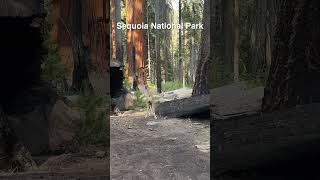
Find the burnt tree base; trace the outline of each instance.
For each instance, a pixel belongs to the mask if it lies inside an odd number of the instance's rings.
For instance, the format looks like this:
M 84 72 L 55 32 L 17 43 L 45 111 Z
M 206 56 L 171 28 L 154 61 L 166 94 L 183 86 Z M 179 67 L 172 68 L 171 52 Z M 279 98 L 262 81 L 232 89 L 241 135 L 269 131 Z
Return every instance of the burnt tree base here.
M 113 98 L 117 98 L 119 97 L 125 93 L 124 89 L 123 84 L 124 77 L 122 68 L 120 67 L 110 67 L 110 79 L 111 97 Z
M 34 17 L 0 17 L 0 52 L 0 80 L 1 84 L 0 95 L 0 108 L 2 112 L 1 124 L 6 118 L 11 133 L 9 138 L 8 136 L 0 140 L 6 144 L 0 143 L 0 149 L 6 150 L 6 156 L 12 156 L 12 147 L 18 142 L 23 140 L 22 131 L 18 131 L 16 127 L 21 125 L 23 130 L 31 132 L 36 134 L 32 140 L 33 144 L 27 142 L 23 142 L 31 152 L 36 154 L 41 153 L 38 149 L 34 151 L 34 147 L 41 146 L 46 146 L 48 139 L 48 123 L 46 117 L 50 108 L 56 101 L 58 96 L 53 87 L 41 80 L 41 57 L 44 52 L 42 45 L 43 41 L 40 27 L 36 26 L 34 22 Z M 34 112 L 39 112 L 34 117 L 26 118 L 26 116 Z M 38 126 L 33 126 L 31 122 L 36 121 Z M 19 121 L 18 126 L 17 121 L 12 121 L 13 117 Z M 24 123 L 29 126 L 23 126 Z
M 257 115 L 244 118 L 234 118 L 226 120 L 214 121 L 211 132 L 212 142 L 212 167 L 211 165 L 212 176 L 219 180 L 219 177 L 232 172 L 244 172 L 248 170 L 258 172 L 269 171 L 266 176 L 273 173 L 277 173 L 281 175 L 299 174 L 300 173 L 307 177 L 315 172 L 316 164 L 320 159 L 319 150 L 320 152 L 320 104 L 311 104 L 300 106 L 282 111 Z

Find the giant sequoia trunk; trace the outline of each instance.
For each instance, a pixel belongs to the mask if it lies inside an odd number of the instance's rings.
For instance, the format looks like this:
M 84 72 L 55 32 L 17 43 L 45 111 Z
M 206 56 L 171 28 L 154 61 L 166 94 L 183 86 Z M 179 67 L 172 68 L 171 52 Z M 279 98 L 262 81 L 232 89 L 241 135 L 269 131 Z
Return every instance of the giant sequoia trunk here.
M 275 38 L 275 45 L 273 53 L 273 58 L 269 77 L 265 93 L 263 104 L 263 111 L 270 111 L 286 107 L 291 107 L 300 104 L 306 104 L 320 101 L 320 86 L 319 49 L 320 35 L 319 28 L 320 24 L 316 19 L 320 18 L 320 14 L 317 9 L 320 7 L 318 1 L 289 1 L 283 0 L 281 3 L 281 9 L 278 16 L 278 23 Z
M 209 94 L 210 82 L 210 73 L 209 71 L 212 64 L 210 57 L 210 45 L 209 47 L 210 42 L 210 38 L 208 38 L 210 35 L 210 7 L 209 5 L 210 1 L 209 0 L 205 0 L 204 5 L 203 19 L 204 29 L 202 32 L 200 52 L 199 57 L 196 74 L 195 83 L 193 89 L 193 95 L 196 95 Z
M 84 41 L 84 45 L 88 48 L 89 54 L 89 62 L 87 63 L 88 75 L 90 83 L 92 86 L 95 93 L 99 96 L 104 98 L 104 99 L 108 98 L 110 91 L 110 55 L 110 22 L 109 1 L 105 0 L 85 0 L 84 5 L 82 11 L 83 11 L 82 15 L 84 19 L 84 23 L 82 26 L 83 30 L 83 34 L 86 38 Z
M 127 30 L 127 55 L 126 74 L 128 78 L 131 88 L 135 89 L 139 87 L 140 88 L 144 88 L 146 83 L 145 68 L 145 57 L 144 53 L 146 53 L 145 48 L 145 39 L 144 30 Z M 144 23 L 144 0 L 126 0 L 126 17 L 127 24 L 140 24 Z
M 85 46 L 84 48 L 83 40 L 82 35 L 83 37 L 82 28 L 82 14 L 83 2 L 78 0 L 73 0 L 68 2 L 72 4 L 69 4 L 71 15 L 71 31 L 72 35 L 71 40 L 72 44 L 73 58 L 74 65 L 73 74 L 72 88 L 75 92 L 80 90 L 84 84 L 85 82 L 89 83 L 87 65 L 89 59 L 88 54 L 88 50 Z M 69 1 L 65 1 L 63 2 L 67 2 Z
M 69 86 L 72 86 L 74 90 L 79 90 L 83 82 L 88 82 L 95 92 L 98 95 L 104 98 L 107 96 L 109 87 L 109 51 L 109 39 L 108 35 L 109 31 L 108 25 L 109 19 L 109 3 L 105 0 L 74 0 L 70 1 L 58 0 L 54 0 L 53 5 L 52 17 L 53 25 L 52 31 L 51 33 L 53 40 L 57 41 L 59 51 L 61 59 L 67 68 L 68 73 Z

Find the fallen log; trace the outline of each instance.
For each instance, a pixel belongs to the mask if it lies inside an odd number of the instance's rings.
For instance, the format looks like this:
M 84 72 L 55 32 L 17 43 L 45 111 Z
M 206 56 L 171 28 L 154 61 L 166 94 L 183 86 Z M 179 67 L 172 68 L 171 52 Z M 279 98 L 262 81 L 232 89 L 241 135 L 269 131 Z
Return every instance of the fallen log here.
M 202 96 L 197 96 L 181 99 L 177 99 L 160 103 L 153 103 L 154 112 L 156 115 L 172 117 L 176 117 L 191 116 L 197 114 L 205 113 L 209 113 L 210 111 L 210 95 L 200 95 Z
M 260 112 L 264 88 L 262 87 L 250 88 L 246 82 L 238 82 L 211 90 L 211 95 L 206 95 L 191 97 L 192 91 L 185 89 L 180 89 L 175 91 L 167 92 L 155 97 L 153 100 L 154 111 L 156 115 L 176 117 L 187 116 L 191 116 L 195 114 L 199 114 L 204 113 L 208 114 L 211 106 L 211 115 L 216 119 L 226 119 L 234 117 L 255 114 Z
M 249 169 L 254 169 L 262 167 L 282 166 L 282 168 L 286 166 L 305 166 L 311 162 L 320 159 L 319 150 L 320 152 L 320 104 L 310 104 L 308 105 L 300 106 L 282 111 L 256 115 L 244 118 L 233 118 L 225 120 L 215 120 L 211 129 L 212 145 L 211 151 L 212 157 L 212 162 L 211 171 L 214 178 L 224 173 L 234 171 L 239 171 Z

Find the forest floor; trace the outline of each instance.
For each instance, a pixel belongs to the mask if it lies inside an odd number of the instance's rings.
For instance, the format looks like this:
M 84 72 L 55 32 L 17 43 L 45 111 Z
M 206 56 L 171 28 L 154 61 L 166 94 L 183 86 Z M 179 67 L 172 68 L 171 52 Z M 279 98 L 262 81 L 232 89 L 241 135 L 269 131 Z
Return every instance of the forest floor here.
M 209 148 L 210 130 L 209 120 L 184 119 L 168 118 L 155 118 L 144 111 L 129 111 L 117 116 L 111 116 L 111 164 L 111 179 L 117 180 L 128 179 L 151 180 L 210 180 L 210 152 Z
M 38 167 L 23 173 L 18 173 L 0 172 L 0 180 L 6 180 L 4 179 L 13 180 L 50 180 L 97 180 L 95 179 L 104 180 L 109 180 L 109 161 L 107 157 L 107 152 L 105 152 L 105 147 L 89 146 L 91 147 L 82 148 L 81 152 L 75 153 L 64 154 L 53 156 L 43 156 L 33 157 Z

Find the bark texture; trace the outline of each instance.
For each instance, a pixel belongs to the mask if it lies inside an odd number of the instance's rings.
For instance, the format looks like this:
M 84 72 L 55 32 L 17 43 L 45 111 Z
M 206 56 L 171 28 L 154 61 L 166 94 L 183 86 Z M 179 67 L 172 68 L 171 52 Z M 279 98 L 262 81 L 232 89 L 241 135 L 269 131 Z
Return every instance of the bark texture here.
M 110 17 L 109 8 L 109 3 L 105 0 L 67 0 L 54 0 L 53 3 L 52 17 L 53 27 L 51 33 L 52 38 L 57 42 L 60 55 L 62 61 L 65 65 L 67 70 L 69 86 L 72 86 L 74 90 L 79 90 L 83 83 L 87 81 L 93 89 L 97 95 L 105 98 L 107 96 L 109 87 L 109 50 L 110 46 L 109 43 L 110 38 L 108 34 L 110 33 L 109 26 Z
M 196 95 L 209 94 L 210 84 L 210 71 L 209 71 L 212 64 L 210 57 L 210 38 L 208 38 L 210 35 L 210 2 L 209 0 L 205 0 L 204 5 L 204 16 L 203 18 L 204 30 L 202 31 L 201 44 L 198 63 L 197 68 L 194 87 L 193 88 L 193 95 Z
M 267 0 L 256 0 L 255 2 L 256 10 L 255 15 L 254 36 L 256 37 L 252 38 L 255 40 L 253 45 L 252 48 L 252 57 L 250 65 L 251 65 L 250 70 L 250 72 L 255 73 L 263 72 L 266 68 L 267 62 L 266 56 L 267 40 Z
M 141 88 L 145 87 L 146 82 L 145 69 L 145 61 L 146 61 L 144 53 L 145 53 L 145 39 L 144 30 L 127 30 L 127 55 L 126 74 L 128 78 L 131 88 L 136 89 L 137 87 Z M 127 15 L 126 22 L 128 24 L 140 24 L 144 23 L 144 0 L 126 0 L 126 17 Z
M 278 17 L 278 22 L 275 37 L 275 45 L 273 53 L 273 58 L 262 107 L 264 111 L 270 111 L 283 108 L 290 107 L 300 104 L 306 104 L 320 101 L 320 79 L 319 56 L 320 24 L 317 20 L 320 16 L 319 10 L 319 1 L 304 0 L 298 1 L 289 1 L 283 0 L 281 3 L 281 8 Z
M 224 0 L 223 2 L 222 0 L 222 4 L 223 12 L 222 10 L 223 16 L 222 14 L 223 22 L 223 38 L 224 53 L 223 58 L 225 71 L 228 73 L 233 73 L 233 53 L 232 53 L 234 49 L 234 10 L 234 0 Z
M 117 0 L 111 0 L 111 9 L 112 29 L 112 53 L 111 66 L 114 67 L 120 67 L 124 65 L 123 59 L 123 55 L 122 36 L 122 30 L 117 28 L 116 28 L 118 23 L 122 23 L 121 20 L 121 1 Z

